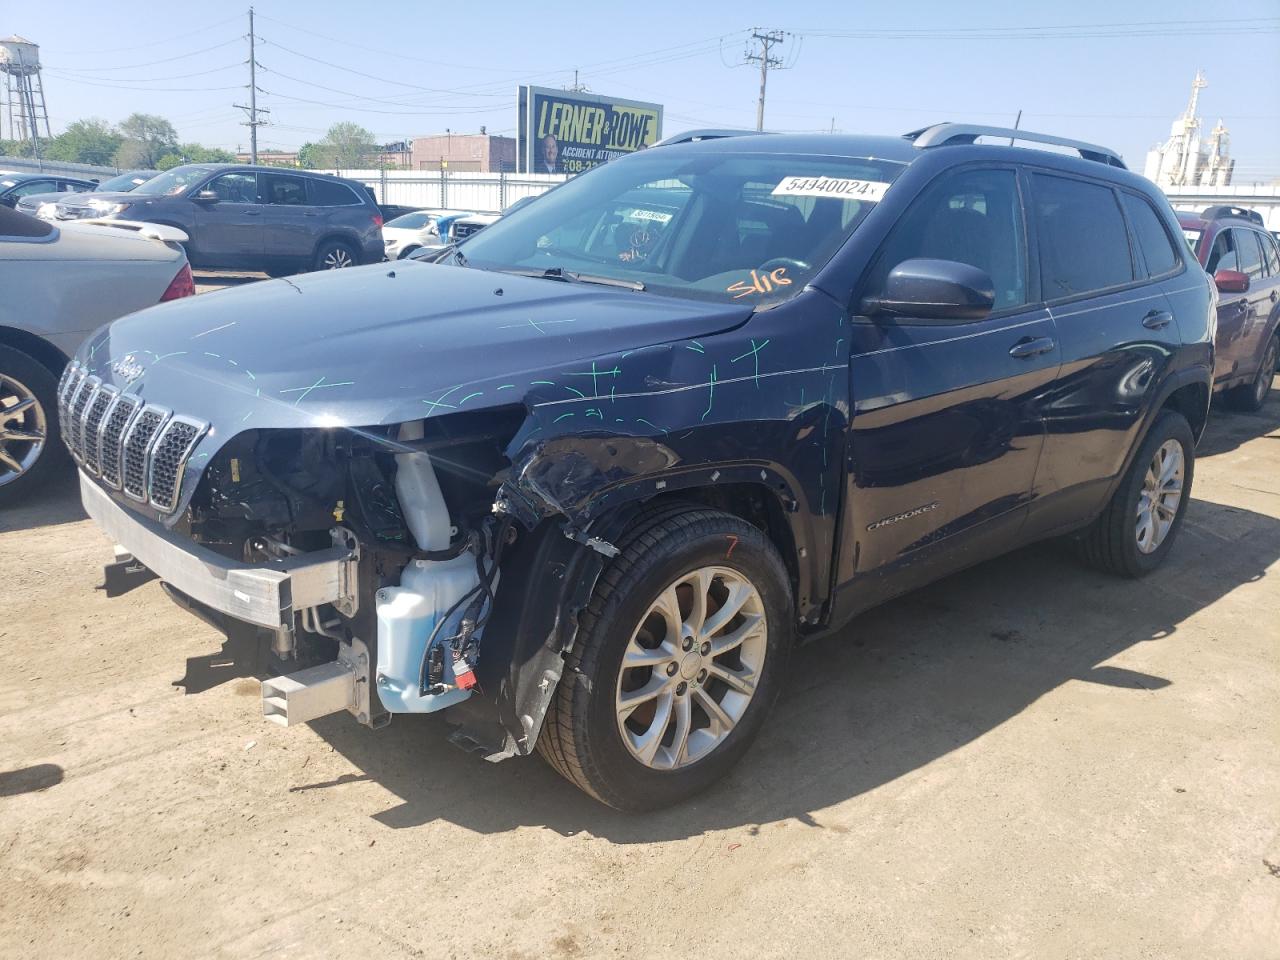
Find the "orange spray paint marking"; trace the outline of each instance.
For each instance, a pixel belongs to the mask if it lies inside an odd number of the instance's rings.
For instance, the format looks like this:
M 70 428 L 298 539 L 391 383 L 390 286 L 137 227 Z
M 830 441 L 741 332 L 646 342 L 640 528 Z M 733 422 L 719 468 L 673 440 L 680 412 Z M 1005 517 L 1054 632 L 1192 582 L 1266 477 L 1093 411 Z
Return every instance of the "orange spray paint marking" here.
M 786 267 L 778 267 L 770 271 L 758 271 L 754 269 L 750 271 L 750 279 L 739 280 L 726 288 L 726 292 L 732 293 L 735 300 L 745 296 L 766 294 L 772 292 L 774 288 L 791 285 L 792 281 L 786 275 Z

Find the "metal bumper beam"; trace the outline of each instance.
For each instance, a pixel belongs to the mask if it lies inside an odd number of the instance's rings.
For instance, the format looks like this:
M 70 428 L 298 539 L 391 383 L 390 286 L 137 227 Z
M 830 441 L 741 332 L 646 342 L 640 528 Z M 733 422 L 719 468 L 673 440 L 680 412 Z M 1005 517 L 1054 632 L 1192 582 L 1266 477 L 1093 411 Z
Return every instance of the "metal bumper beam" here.
M 229 616 L 274 631 L 292 633 L 295 611 L 328 603 L 351 607 L 357 598 L 357 555 L 352 549 L 336 546 L 260 566 L 231 560 L 121 506 L 100 486 L 80 471 L 81 498 L 87 513 L 113 541 L 163 580 L 195 600 Z

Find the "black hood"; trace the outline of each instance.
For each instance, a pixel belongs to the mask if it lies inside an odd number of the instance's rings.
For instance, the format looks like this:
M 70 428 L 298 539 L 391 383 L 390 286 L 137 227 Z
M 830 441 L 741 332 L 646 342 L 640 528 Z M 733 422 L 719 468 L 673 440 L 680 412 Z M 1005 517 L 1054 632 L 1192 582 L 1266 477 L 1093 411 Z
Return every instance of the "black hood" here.
M 263 282 L 159 305 L 115 321 L 89 339 L 78 356 L 91 372 L 148 402 L 211 424 L 193 462 L 206 461 L 234 434 L 254 428 L 377 426 L 491 406 L 583 395 L 562 372 L 593 367 L 592 360 L 730 329 L 750 317 L 750 307 L 683 300 L 620 289 L 415 262 L 400 262 Z

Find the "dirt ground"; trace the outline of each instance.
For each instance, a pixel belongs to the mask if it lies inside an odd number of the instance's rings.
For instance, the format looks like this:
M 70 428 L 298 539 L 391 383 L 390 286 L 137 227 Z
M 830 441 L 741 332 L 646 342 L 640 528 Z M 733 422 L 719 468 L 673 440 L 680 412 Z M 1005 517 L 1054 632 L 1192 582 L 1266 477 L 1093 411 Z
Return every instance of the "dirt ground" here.
M 0 517 L 0 956 L 16 958 L 469 957 L 1150 958 L 1280 957 L 1280 389 L 1261 415 L 1215 415 L 1200 452 L 1193 505 L 1169 566 L 1143 583 L 1121 582 L 1082 569 L 1060 545 L 1043 545 L 976 568 L 860 618 L 842 637 L 803 649 L 766 733 L 729 780 L 694 802 L 654 816 L 617 815 L 579 794 L 535 758 L 488 765 L 446 744 L 438 718 L 400 718 L 377 734 L 340 715 L 291 731 L 263 723 L 250 657 L 166 600 L 155 583 L 111 602 L 96 588 L 111 546 L 83 516 L 70 482 Z

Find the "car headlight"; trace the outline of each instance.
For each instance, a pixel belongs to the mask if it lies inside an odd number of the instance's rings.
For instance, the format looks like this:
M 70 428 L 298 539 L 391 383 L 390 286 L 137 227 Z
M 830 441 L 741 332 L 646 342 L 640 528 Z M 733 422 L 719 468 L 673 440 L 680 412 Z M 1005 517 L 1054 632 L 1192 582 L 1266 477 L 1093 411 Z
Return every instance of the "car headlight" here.
M 99 201 L 90 200 L 88 205 L 93 209 L 94 215 L 101 217 L 119 214 L 127 210 L 130 204 L 121 202 Z

